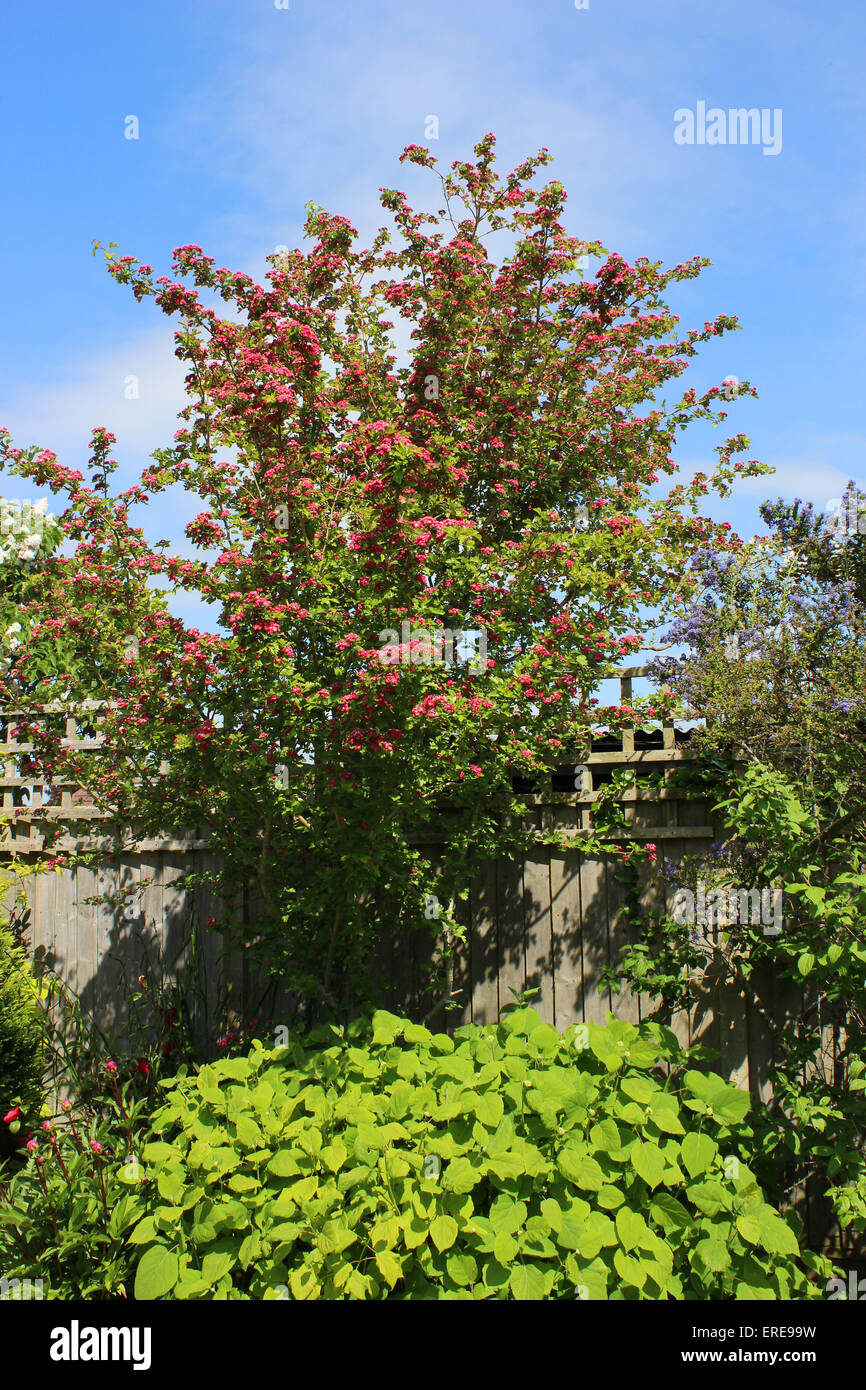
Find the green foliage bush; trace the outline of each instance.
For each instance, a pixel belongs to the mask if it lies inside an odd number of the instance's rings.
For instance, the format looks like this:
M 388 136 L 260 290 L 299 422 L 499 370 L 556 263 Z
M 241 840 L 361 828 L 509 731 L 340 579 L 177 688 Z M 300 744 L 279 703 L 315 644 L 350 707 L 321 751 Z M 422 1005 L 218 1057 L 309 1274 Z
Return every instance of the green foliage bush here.
M 26 1144 L 26 1165 L 4 1173 L 0 1179 L 0 1270 L 4 1277 L 43 1281 L 45 1298 L 100 1300 L 128 1297 L 131 1292 L 129 1252 L 125 1247 L 125 1234 L 146 1212 L 148 1199 L 138 1154 L 149 1133 L 148 1116 L 155 1104 L 149 1077 L 132 1058 L 103 1062 L 97 1073 L 84 1076 L 85 1099 L 61 1101 L 60 1112 L 53 1120 L 45 1120 Z
M 163 1083 L 168 1102 L 151 1120 L 155 1138 L 144 1147 L 143 1216 L 128 1233 L 137 1298 L 203 1299 L 802 1299 L 819 1296 L 830 1262 L 799 1249 L 795 1216 L 782 1217 L 766 1203 L 738 1145 L 750 1098 L 714 1075 L 687 1069 L 674 1035 L 658 1024 L 576 1025 L 561 1035 L 524 1007 L 495 1025 L 460 1027 L 452 1038 L 382 1012 L 345 1030 L 327 1025 L 270 1052 L 255 1042 L 248 1056 L 224 1059 Z
M 71 987 L 58 976 L 45 972 L 38 981 L 44 1008 L 47 1091 L 60 1101 L 59 1113 L 31 1132 L 35 1114 L 7 1128 L 19 1130 L 9 1148 L 28 1140 L 18 1159 L 26 1162 L 0 1175 L 0 1275 L 42 1281 L 47 1298 L 101 1300 L 131 1296 L 130 1251 L 125 1245 L 125 1235 L 148 1210 L 148 1191 L 137 1156 L 150 1135 L 149 1116 L 165 1103 L 158 1082 L 182 1068 L 185 1076 L 194 1051 L 193 1012 L 199 983 L 193 969 L 176 982 L 161 949 L 144 956 L 121 981 L 127 1007 L 123 1038 L 108 1038 Z
M 771 1199 L 798 1188 L 829 1197 L 827 1212 L 809 1200 L 820 1227 L 834 1219 L 861 1239 L 866 1227 L 866 771 L 863 755 L 866 708 L 866 496 L 851 482 L 837 508 L 825 514 L 803 501 L 765 503 L 760 510 L 771 534 L 747 543 L 711 544 L 694 562 L 695 587 L 667 639 L 687 643 L 687 650 L 656 667 L 679 700 L 672 713 L 699 721 L 690 738 L 689 795 L 713 800 L 721 837 L 708 853 L 666 864 L 669 890 L 665 909 L 647 911 L 637 890 L 631 894 L 631 941 L 621 952 L 608 980 L 659 1000 L 655 1017 L 665 1024 L 691 1003 L 705 973 L 747 999 L 761 1019 L 772 1061 L 772 1100 L 753 1115 L 754 1170 Z M 693 893 L 700 882 L 722 901 L 714 931 L 698 931 L 674 909 L 680 889 Z M 772 932 L 739 906 L 743 894 L 771 889 L 779 901 Z M 772 978 L 777 999 L 802 1000 L 793 1018 L 786 1007 L 774 1008 L 764 983 Z
M 40 1109 L 42 1090 L 44 1034 L 41 1011 L 35 986 L 26 957 L 8 926 L 0 925 L 0 1117 L 20 1107 L 22 1117 L 12 1125 L 0 1124 L 0 1153 L 10 1146 L 24 1117 L 32 1118 Z

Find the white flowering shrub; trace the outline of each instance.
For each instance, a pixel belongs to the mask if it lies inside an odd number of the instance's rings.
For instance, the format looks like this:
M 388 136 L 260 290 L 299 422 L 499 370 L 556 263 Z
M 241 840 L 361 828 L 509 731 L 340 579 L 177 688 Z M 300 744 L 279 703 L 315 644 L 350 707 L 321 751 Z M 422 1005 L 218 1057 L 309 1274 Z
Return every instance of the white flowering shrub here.
M 26 639 L 26 607 L 36 572 L 56 547 L 61 534 L 56 517 L 48 512 L 46 498 L 34 502 L 0 498 L 0 677 L 7 677 L 12 667 L 16 653 Z
M 44 498 L 33 504 L 16 500 L 0 500 L 0 565 L 19 567 L 30 571 L 35 565 L 48 528 L 56 521 L 47 511 L 47 502 Z

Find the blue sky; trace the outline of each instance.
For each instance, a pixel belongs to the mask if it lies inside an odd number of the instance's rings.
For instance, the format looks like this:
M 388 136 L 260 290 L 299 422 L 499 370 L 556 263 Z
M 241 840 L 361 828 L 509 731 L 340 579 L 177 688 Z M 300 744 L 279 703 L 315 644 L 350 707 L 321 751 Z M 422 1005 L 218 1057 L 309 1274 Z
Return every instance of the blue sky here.
M 714 262 L 699 280 L 679 288 L 673 302 L 687 329 L 725 312 L 739 316 L 743 330 L 707 347 L 687 380 L 701 390 L 731 374 L 756 384 L 761 398 L 732 404 L 727 426 L 751 435 L 750 455 L 776 466 L 777 477 L 747 481 L 736 497 L 707 508 L 747 536 L 761 528 L 756 506 L 764 495 L 804 496 L 821 506 L 840 494 L 848 477 L 865 480 L 863 408 L 866 203 L 863 82 L 866 12 L 863 0 L 838 0 L 831 8 L 800 0 L 593 0 L 579 11 L 572 0 L 366 0 L 290 0 L 286 10 L 269 0 L 149 0 L 146 5 L 6 0 L 0 12 L 2 142 L 0 417 L 19 443 L 51 447 L 64 463 L 81 467 L 91 427 L 104 424 L 115 433 L 125 483 L 156 446 L 170 441 L 183 394 L 168 320 L 112 282 L 90 242 L 111 240 L 165 274 L 175 245 L 196 242 L 218 261 L 261 277 L 274 246 L 299 244 L 305 201 L 348 216 L 364 235 L 379 225 L 378 187 L 400 186 L 421 202 L 432 197 L 430 176 L 396 162 L 405 143 L 428 143 L 442 163 L 467 156 L 482 133 L 494 130 L 502 167 L 546 144 L 555 159 L 548 171 L 569 189 L 568 229 L 626 255 L 676 262 L 699 253 Z M 709 107 L 782 110 L 782 149 L 768 156 L 759 145 L 678 145 L 673 113 L 702 101 Z M 709 466 L 719 435 L 707 429 L 684 434 L 677 455 L 686 473 Z M 177 540 L 194 505 L 152 508 L 147 533 Z M 124 382 L 139 377 L 139 399 L 124 400 Z M 124 138 L 125 118 L 138 117 L 139 139 Z M 439 139 L 425 140 L 425 120 L 438 117 Z M 21 481 L 0 479 L 4 494 L 19 496 Z

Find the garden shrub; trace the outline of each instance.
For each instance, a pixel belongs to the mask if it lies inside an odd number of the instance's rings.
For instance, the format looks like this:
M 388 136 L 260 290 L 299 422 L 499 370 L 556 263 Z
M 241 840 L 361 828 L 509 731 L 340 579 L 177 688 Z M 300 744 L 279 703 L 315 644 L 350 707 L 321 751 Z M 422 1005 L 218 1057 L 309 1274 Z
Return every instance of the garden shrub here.
M 383 1012 L 343 1029 L 327 1024 L 272 1051 L 255 1042 L 246 1057 L 227 1058 L 162 1083 L 168 1100 L 152 1119 L 153 1138 L 142 1150 L 148 1211 L 128 1233 L 136 1299 L 208 1299 L 804 1299 L 818 1296 L 831 1267 L 827 1259 L 799 1250 L 797 1217 L 783 1217 L 767 1204 L 739 1148 L 750 1097 L 712 1074 L 689 1069 L 673 1033 L 657 1024 L 575 1025 L 560 1035 L 530 1008 L 519 1008 L 496 1025 L 459 1027 L 451 1038 Z
M 128 1058 L 101 1064 L 98 1094 L 89 1075 L 85 1078 L 86 1099 L 64 1100 L 55 1119 L 45 1119 L 25 1144 L 26 1165 L 4 1174 L 0 1180 L 0 1274 L 6 1278 L 40 1280 L 45 1298 L 101 1300 L 127 1296 L 130 1257 L 124 1246 L 126 1233 L 148 1209 L 138 1153 L 148 1132 L 147 1115 L 154 1107 L 148 1063 Z
M 27 958 L 8 926 L 0 924 L 0 1155 L 13 1149 L 24 1119 L 39 1113 L 42 1095 L 44 1034 L 42 1016 L 35 983 L 31 975 Z
M 722 836 L 707 853 L 664 864 L 668 898 L 664 909 L 646 910 L 637 892 L 631 893 L 631 937 L 609 974 L 619 983 L 656 999 L 658 1021 L 668 1024 L 678 1009 L 691 1007 L 695 982 L 706 974 L 745 998 L 761 1018 L 771 1059 L 772 1100 L 753 1115 L 755 1172 L 771 1197 L 794 1191 L 826 1192 L 829 1210 L 809 1204 L 821 1228 L 833 1213 L 850 1248 L 866 1234 L 866 944 L 866 778 L 863 755 L 866 676 L 866 496 L 851 481 L 836 508 L 823 513 L 803 501 L 765 503 L 760 510 L 771 534 L 720 548 L 715 541 L 691 561 L 700 584 L 665 638 L 686 648 L 656 664 L 656 674 L 669 682 L 679 702 L 673 713 L 697 722 L 690 739 L 689 796 L 712 798 Z M 715 895 L 716 930 L 697 932 L 686 918 L 699 886 Z M 745 908 L 748 895 L 773 900 L 773 929 Z M 770 978 L 778 1005 L 773 1007 L 763 985 Z M 793 1018 L 783 1000 L 797 1000 Z

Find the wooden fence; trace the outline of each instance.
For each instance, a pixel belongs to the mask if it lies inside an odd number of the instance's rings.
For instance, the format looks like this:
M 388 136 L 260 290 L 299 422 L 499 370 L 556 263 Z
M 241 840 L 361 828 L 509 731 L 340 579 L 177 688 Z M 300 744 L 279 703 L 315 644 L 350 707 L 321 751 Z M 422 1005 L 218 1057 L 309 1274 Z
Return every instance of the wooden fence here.
M 622 766 L 662 770 L 660 786 L 629 789 L 619 795 L 626 824 L 618 839 L 657 844 L 658 866 L 640 868 L 643 906 L 670 906 L 677 865 L 685 855 L 701 853 L 721 834 L 706 803 L 683 795 L 671 781 L 672 769 L 689 758 L 688 732 L 668 723 L 648 732 L 629 728 L 615 735 L 604 730 L 599 710 L 600 727 L 578 771 L 580 791 L 556 789 L 575 786 L 575 768 L 562 769 L 548 791 L 524 796 L 528 824 L 574 835 L 574 848 L 551 850 L 540 847 L 522 861 L 504 858 L 481 865 L 467 903 L 467 942 L 456 963 L 456 1010 L 440 1016 L 439 1026 L 495 1020 L 517 992 L 538 989 L 532 1005 L 560 1030 L 572 1023 L 614 1017 L 636 1021 L 652 1013 L 652 999 L 628 991 L 610 994 L 600 977 L 633 932 L 613 856 L 586 854 L 579 848 L 601 786 Z M 219 903 L 205 889 L 183 892 L 177 882 L 185 872 L 215 868 L 205 827 L 199 825 L 180 840 L 149 840 L 93 869 L 77 866 L 26 880 L 29 940 L 35 959 L 67 979 L 102 1028 L 122 1035 L 124 1020 L 123 980 L 139 975 L 143 960 L 162 961 L 180 977 L 190 976 L 189 927 L 217 916 Z M 803 995 L 767 968 L 755 972 L 749 999 L 721 965 L 697 972 L 691 983 L 694 1004 L 675 1018 L 673 1028 L 683 1042 L 708 1044 L 720 1053 L 713 1066 L 764 1104 L 772 1097 L 773 1027 L 795 1021 L 806 1005 Z M 0 853 L 27 861 L 39 856 L 43 841 L 27 813 L 33 808 L 58 819 L 105 820 L 102 811 L 82 803 L 81 792 L 69 784 L 53 790 L 58 803 L 42 811 L 42 791 L 18 773 L 18 759 L 32 747 L 9 737 L 17 714 L 9 710 L 0 723 L 4 814 L 15 819 Z M 200 989 L 196 1024 L 202 1046 L 213 1049 L 222 1006 L 229 992 L 239 1016 L 256 1012 L 280 1022 L 278 993 L 263 1001 L 259 986 L 230 942 L 212 931 L 197 933 Z M 423 1012 L 422 989 L 432 941 L 418 937 L 383 943 L 375 974 L 384 981 L 386 1005 Z M 825 1239 L 826 1211 L 815 1195 L 800 1205 L 813 1242 Z M 69 747 L 96 750 L 102 745 L 99 733 L 82 734 L 82 721 L 67 716 L 66 736 Z M 94 847 L 100 843 L 98 823 L 87 838 L 64 835 L 57 843 L 65 849 Z M 619 671 L 622 705 L 631 700 L 632 679 L 647 674 L 644 667 Z M 828 1025 L 825 1054 L 815 1065 L 833 1068 L 836 1036 Z M 98 722 L 98 705 L 86 716 Z

